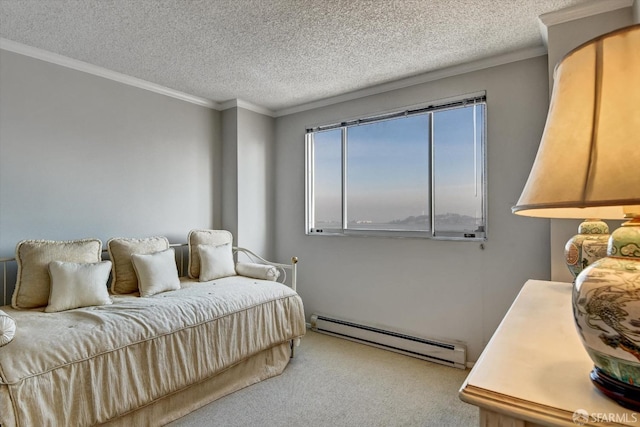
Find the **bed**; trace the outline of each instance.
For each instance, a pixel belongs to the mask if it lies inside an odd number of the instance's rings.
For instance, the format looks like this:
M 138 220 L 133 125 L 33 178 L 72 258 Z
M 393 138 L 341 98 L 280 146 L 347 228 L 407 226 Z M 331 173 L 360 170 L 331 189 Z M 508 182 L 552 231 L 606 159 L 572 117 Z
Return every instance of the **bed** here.
M 235 275 L 202 281 L 202 277 L 179 277 L 179 288 L 141 297 L 142 290 L 128 294 L 109 293 L 111 303 L 51 312 L 41 308 L 23 310 L 6 304 L 0 310 L 15 321 L 16 331 L 12 340 L 0 348 L 0 426 L 89 425 L 163 425 L 229 393 L 282 373 L 292 356 L 293 343 L 305 334 L 304 305 L 295 290 L 295 257 L 291 265 L 270 263 L 245 249 L 235 248 L 236 252 L 249 254 L 253 259 L 291 273 L 289 286 L 275 280 Z M 189 246 L 189 256 L 193 257 L 194 244 Z

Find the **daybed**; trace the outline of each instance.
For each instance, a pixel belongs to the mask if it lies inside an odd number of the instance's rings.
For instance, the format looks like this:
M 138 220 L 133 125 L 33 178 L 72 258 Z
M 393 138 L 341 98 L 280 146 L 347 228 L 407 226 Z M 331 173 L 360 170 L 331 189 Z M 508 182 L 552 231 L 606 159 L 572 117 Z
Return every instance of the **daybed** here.
M 0 347 L 0 426 L 82 426 L 95 424 L 149 426 L 165 424 L 233 391 L 281 373 L 292 356 L 293 342 L 305 334 L 303 304 L 293 288 L 273 280 L 286 268 L 293 274 L 292 285 L 295 289 L 295 258 L 291 264 L 258 265 L 256 258 L 246 263 L 229 262 L 232 236 L 228 232 L 217 230 L 193 230 L 188 237 L 188 274 L 176 283 L 177 271 L 173 249 L 164 238 L 136 239 L 113 239 L 109 241 L 110 261 L 96 261 L 93 252 L 102 253 L 102 244 L 94 239 L 70 242 L 25 241 L 18 244 L 15 254 L 18 266 L 16 287 L 10 305 L 0 307 L 0 320 L 11 319 L 16 331 L 9 342 Z M 31 289 L 35 266 L 46 266 L 48 298 L 44 306 L 28 307 L 43 303 Z M 106 273 L 112 275 L 110 291 L 98 277 Z M 84 282 L 77 281 L 78 271 L 91 267 L 93 274 L 84 274 Z M 69 309 L 88 299 L 98 304 Z M 168 252 L 173 258 L 173 270 L 166 262 Z M 83 246 L 79 254 L 68 247 Z M 87 296 L 87 286 L 95 292 Z M 73 294 L 61 297 L 61 291 Z

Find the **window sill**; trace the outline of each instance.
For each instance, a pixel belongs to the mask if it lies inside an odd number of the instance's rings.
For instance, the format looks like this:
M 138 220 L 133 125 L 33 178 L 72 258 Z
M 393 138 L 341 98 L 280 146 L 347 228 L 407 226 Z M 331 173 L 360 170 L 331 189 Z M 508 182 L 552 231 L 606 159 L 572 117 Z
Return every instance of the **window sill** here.
M 315 229 L 306 231 L 306 235 L 311 236 L 326 236 L 333 237 L 337 236 L 344 237 L 372 237 L 395 238 L 406 238 L 455 241 L 482 242 L 487 240 L 486 236 L 484 232 L 471 232 L 467 233 L 451 232 L 441 232 L 435 235 L 429 231 L 412 231 L 390 230 L 354 230 L 328 229 Z

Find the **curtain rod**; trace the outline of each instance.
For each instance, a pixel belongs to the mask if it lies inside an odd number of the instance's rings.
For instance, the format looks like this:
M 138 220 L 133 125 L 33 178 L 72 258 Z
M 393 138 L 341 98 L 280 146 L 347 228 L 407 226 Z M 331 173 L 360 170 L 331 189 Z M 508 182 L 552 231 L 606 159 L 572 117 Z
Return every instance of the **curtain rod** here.
M 355 126 L 363 124 L 395 118 L 403 116 L 407 116 L 454 108 L 464 107 L 470 105 L 486 102 L 486 95 L 482 95 L 442 104 L 434 104 L 419 108 L 403 110 L 385 114 L 357 119 L 331 124 L 307 128 L 306 133 L 330 130 L 345 127 Z

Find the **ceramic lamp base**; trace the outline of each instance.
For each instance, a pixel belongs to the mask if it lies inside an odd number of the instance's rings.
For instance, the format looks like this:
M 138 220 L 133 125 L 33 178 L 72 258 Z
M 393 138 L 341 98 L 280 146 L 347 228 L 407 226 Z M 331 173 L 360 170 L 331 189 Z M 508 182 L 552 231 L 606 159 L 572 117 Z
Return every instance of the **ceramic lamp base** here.
M 591 381 L 602 393 L 622 406 L 629 409 L 640 412 L 640 387 L 630 385 L 620 381 L 608 375 L 598 368 L 594 367 L 590 374 Z
M 573 289 L 573 309 L 574 319 L 583 344 L 594 363 L 595 368 L 591 375 L 592 382 L 604 394 L 624 406 L 640 411 L 640 218 L 633 218 L 612 233 L 608 246 L 607 257 L 600 259 L 581 272 L 576 279 Z
M 566 243 L 564 253 L 567 266 L 574 278 L 575 279 L 580 273 L 584 269 L 596 261 L 606 256 L 609 237 L 609 229 L 606 223 L 598 219 L 587 219 L 579 225 L 578 234 L 574 236 Z

